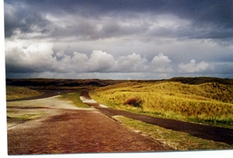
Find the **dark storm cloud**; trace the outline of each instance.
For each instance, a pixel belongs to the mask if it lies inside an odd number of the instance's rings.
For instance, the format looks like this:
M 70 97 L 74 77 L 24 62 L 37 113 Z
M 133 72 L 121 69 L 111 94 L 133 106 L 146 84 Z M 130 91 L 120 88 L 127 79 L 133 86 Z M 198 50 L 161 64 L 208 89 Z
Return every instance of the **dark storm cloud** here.
M 50 24 L 50 23 L 44 16 L 43 12 L 39 12 L 33 11 L 27 5 L 15 3 L 14 4 L 12 7 L 10 4 L 6 3 L 5 6 L 5 36 L 8 37 L 12 36 L 14 33 L 14 32 L 18 30 L 19 31 L 22 33 L 36 33 L 34 32 L 41 33 L 45 33 L 48 31 L 47 26 L 51 25 Z
M 91 0 L 86 1 L 80 0 L 23 0 L 19 1 L 11 0 L 5 0 L 5 6 L 9 5 L 14 7 L 15 14 L 11 17 L 6 12 L 5 17 L 5 21 L 6 37 L 10 37 L 16 29 L 20 30 L 23 33 L 29 33 L 35 31 L 39 33 L 54 37 L 75 35 L 84 39 L 94 39 L 119 36 L 122 35 L 133 34 L 137 34 L 144 29 L 142 28 L 136 28 L 130 27 L 133 29 L 126 28 L 119 25 L 117 20 L 127 20 L 130 18 L 138 18 L 137 14 L 141 13 L 156 14 L 169 14 L 174 15 L 182 19 L 187 19 L 192 23 L 185 28 L 181 28 L 177 30 L 167 30 L 165 29 L 157 31 L 156 35 L 171 36 L 174 38 L 221 39 L 225 39 L 227 40 L 233 36 L 233 1 L 229 0 L 220 1 L 212 0 L 194 0 L 196 1 L 184 0 L 177 1 L 171 0 L 125 0 L 97 0 L 99 1 Z M 69 14 L 73 16 L 73 20 L 79 22 L 64 29 L 52 25 L 45 17 L 46 14 L 52 14 L 57 17 L 62 16 L 65 14 Z M 98 25 L 98 20 L 102 21 L 102 17 L 105 16 L 112 18 L 111 24 L 107 22 L 99 22 L 104 27 L 100 30 L 96 29 L 96 24 L 91 21 L 87 22 L 83 19 L 81 24 L 80 19 L 76 19 L 76 16 L 80 16 L 91 19 L 94 19 Z M 144 27 L 145 32 L 148 26 L 147 24 L 139 25 L 139 27 Z M 146 15 L 140 19 L 147 18 Z
M 106 12 L 116 13 L 119 12 L 126 12 L 130 11 L 135 12 L 142 12 L 167 13 L 174 13 L 181 16 L 195 19 L 199 21 L 217 21 L 222 22 L 229 23 L 229 19 L 232 18 L 232 0 L 225 0 L 221 1 L 217 0 L 194 0 L 196 1 L 190 0 L 97 0 L 99 1 L 93 0 L 65 0 L 67 1 L 59 0 L 24 0 L 23 2 L 30 4 L 33 8 L 33 6 L 47 11 L 47 12 L 52 11 L 68 12 L 72 13 L 78 13 L 78 14 L 86 12 L 95 15 L 102 14 L 106 14 Z M 232 25 L 232 21 L 230 24 Z
M 216 73 L 231 73 L 233 37 L 233 0 L 131 0 L 4 0 L 5 32 L 6 40 L 5 44 L 6 64 L 6 72 L 13 74 L 26 73 L 46 75 L 53 77 L 68 73 L 88 73 L 92 72 L 99 73 L 153 73 L 162 77 L 166 77 L 172 74 L 199 74 L 207 72 Z

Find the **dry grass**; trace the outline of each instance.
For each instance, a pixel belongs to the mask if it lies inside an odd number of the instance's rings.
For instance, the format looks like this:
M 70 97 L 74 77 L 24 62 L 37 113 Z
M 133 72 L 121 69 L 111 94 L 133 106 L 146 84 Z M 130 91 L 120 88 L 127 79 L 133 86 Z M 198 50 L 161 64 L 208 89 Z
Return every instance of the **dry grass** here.
M 233 86 L 212 82 L 204 83 L 196 85 L 184 84 L 176 82 L 163 81 L 154 83 L 152 82 L 127 82 L 116 85 L 99 88 L 90 93 L 91 97 L 97 101 L 103 104 L 113 107 L 113 108 L 126 110 L 153 115 L 169 118 L 202 123 L 214 125 L 225 126 L 232 128 L 233 122 Z M 141 108 L 137 108 L 124 105 L 125 101 L 131 98 L 138 98 L 141 102 L 140 104 Z

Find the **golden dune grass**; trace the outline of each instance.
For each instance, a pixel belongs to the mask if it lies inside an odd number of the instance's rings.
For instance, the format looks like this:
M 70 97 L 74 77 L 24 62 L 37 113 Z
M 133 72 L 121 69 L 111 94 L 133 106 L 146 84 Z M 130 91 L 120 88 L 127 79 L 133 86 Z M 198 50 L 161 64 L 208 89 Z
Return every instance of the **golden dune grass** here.
M 110 106 L 114 108 L 128 110 L 136 112 L 145 113 L 149 114 L 163 117 L 179 119 L 189 121 L 200 122 L 219 125 L 233 126 L 233 85 L 226 85 L 213 82 L 192 85 L 190 84 L 183 84 L 178 82 L 162 81 L 157 83 L 149 82 L 127 82 L 119 84 L 95 89 L 95 90 L 90 93 L 91 97 L 97 101 L 103 104 Z M 124 104 L 129 98 L 139 98 L 141 102 L 139 108 L 137 108 Z

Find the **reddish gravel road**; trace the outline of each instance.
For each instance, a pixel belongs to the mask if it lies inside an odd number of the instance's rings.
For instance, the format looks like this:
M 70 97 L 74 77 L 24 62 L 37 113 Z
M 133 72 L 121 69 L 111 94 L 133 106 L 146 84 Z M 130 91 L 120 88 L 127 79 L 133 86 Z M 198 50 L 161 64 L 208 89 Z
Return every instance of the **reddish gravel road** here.
M 190 123 L 173 120 L 150 117 L 143 115 L 139 115 L 104 107 L 92 100 L 89 96 L 87 91 L 83 91 L 81 98 L 88 104 L 96 108 L 83 109 L 74 107 L 64 101 L 60 101 L 55 97 L 25 101 L 13 101 L 7 103 L 7 109 L 11 110 L 26 111 L 34 110 L 39 111 L 46 112 L 46 115 L 34 120 L 28 121 L 16 121 L 16 125 L 12 126 L 9 126 L 7 133 L 8 137 L 8 154 L 11 155 L 39 154 L 85 153 L 116 152 L 136 152 L 159 151 L 169 151 L 174 150 L 163 145 L 158 142 L 138 133 L 131 131 L 112 119 L 111 116 L 120 115 L 153 124 L 173 130 L 182 131 L 201 138 L 233 144 L 233 130 L 223 128 L 199 125 Z M 8 123 L 11 123 L 15 121 L 14 119 L 8 119 Z
M 86 109 L 64 108 L 64 107 L 69 107 L 66 102 L 62 103 L 60 100 L 59 103 L 65 106 L 61 108 L 61 106 L 56 107 L 56 98 L 52 97 L 41 100 L 36 100 L 24 102 L 9 102 L 10 109 L 17 109 L 20 111 L 20 106 L 24 103 L 23 110 L 32 110 L 31 106 L 32 106 L 38 110 L 43 110 L 47 112 L 47 114 L 37 119 L 25 122 L 15 126 L 8 128 L 7 134 L 8 134 L 8 155 L 41 154 L 82 153 L 116 152 L 134 152 L 157 151 L 173 150 L 171 148 L 165 147 L 159 143 L 145 136 L 143 136 L 124 127 L 117 122 L 101 113 L 99 110 L 92 108 Z M 39 107 L 34 106 L 35 104 L 39 105 L 40 102 L 42 106 Z M 47 101 L 48 106 L 44 106 Z

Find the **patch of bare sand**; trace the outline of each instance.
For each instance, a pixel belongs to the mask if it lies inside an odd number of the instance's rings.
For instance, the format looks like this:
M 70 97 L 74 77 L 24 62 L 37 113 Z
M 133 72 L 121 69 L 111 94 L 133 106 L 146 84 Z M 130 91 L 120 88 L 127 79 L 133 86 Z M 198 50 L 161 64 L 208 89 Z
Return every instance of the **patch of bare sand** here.
M 83 108 L 75 107 L 72 103 L 71 101 L 67 101 L 61 100 L 58 97 L 60 96 L 52 96 L 54 97 L 44 98 L 43 99 L 27 100 L 17 101 L 7 102 L 7 127 L 8 129 L 13 128 L 23 123 L 30 121 L 30 119 L 39 119 L 44 115 L 52 115 L 56 114 L 56 110 L 52 110 L 54 109 L 58 109 L 77 110 L 91 110 L 94 108 Z
M 22 108 L 23 107 L 35 107 L 35 108 L 39 107 L 50 108 L 67 109 L 83 109 L 74 106 L 71 101 L 66 101 L 58 99 L 59 96 L 54 96 L 52 97 L 40 99 L 31 100 L 17 101 L 7 102 L 7 108 L 14 107 Z

